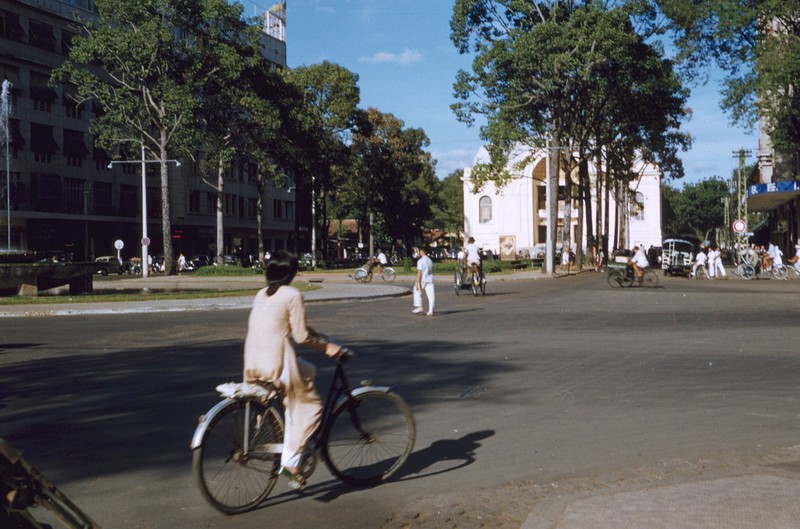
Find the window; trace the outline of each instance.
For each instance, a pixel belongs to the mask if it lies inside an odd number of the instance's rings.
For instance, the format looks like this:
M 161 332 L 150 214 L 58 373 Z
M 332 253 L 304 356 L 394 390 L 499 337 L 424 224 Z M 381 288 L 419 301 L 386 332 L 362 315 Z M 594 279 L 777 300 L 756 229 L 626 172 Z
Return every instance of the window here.
M 200 213 L 200 191 L 192 190 L 189 197 L 189 213 Z
M 640 192 L 636 192 L 631 195 L 630 210 L 630 218 L 636 220 L 644 220 L 644 207 L 645 199 L 644 195 Z
M 157 187 L 147 187 L 146 196 L 148 218 L 161 218 L 161 189 Z
M 492 202 L 490 197 L 486 196 L 479 199 L 479 223 L 486 223 L 492 220 Z
M 256 217 L 257 205 L 257 199 L 255 198 L 248 198 L 248 205 L 247 216 L 250 218 L 254 218 Z
M 64 178 L 64 201 L 66 206 L 66 210 L 70 213 L 79 214 L 84 213 L 85 195 L 84 191 L 88 192 L 88 188 L 84 186 L 85 182 L 84 180 L 69 178 Z
M 84 142 L 82 131 L 67 129 L 63 129 L 63 153 L 67 161 L 67 166 L 78 167 L 82 167 L 83 160 L 86 158 L 89 152 Z
M 225 194 L 224 199 L 225 199 L 224 204 L 224 211 L 225 215 L 234 216 L 236 215 L 236 196 L 232 194 Z
M 30 84 L 29 91 L 34 110 L 45 112 L 51 112 L 52 103 L 58 99 L 58 95 L 53 89 L 48 87 L 49 75 L 32 71 L 30 74 Z
M 31 133 L 31 148 L 34 152 L 34 159 L 38 162 L 51 163 L 52 159 L 51 155 L 58 150 L 58 145 L 53 136 L 53 127 L 32 122 L 30 123 Z
M 283 201 L 277 199 L 273 199 L 273 219 L 283 219 Z
M 120 208 L 124 214 L 132 216 L 137 212 L 137 189 L 136 185 L 120 184 Z
M 93 192 L 92 197 L 93 197 L 92 204 L 94 212 L 101 215 L 107 215 L 112 213 L 112 184 L 108 182 L 102 182 L 94 181 L 92 189 Z
M 52 25 L 31 19 L 29 21 L 29 43 L 32 45 L 45 50 L 53 51 L 55 46 L 56 39 L 55 38 Z
M 240 218 L 244 217 L 245 213 L 245 208 L 244 203 L 245 205 L 244 197 L 239 197 L 238 202 L 238 213 Z
M 216 214 L 217 208 L 217 201 L 216 194 L 209 191 L 206 195 L 206 211 L 211 214 Z
M 23 28 L 19 21 L 19 15 L 4 10 L 0 10 L 0 36 L 10 39 L 19 41 L 26 35 Z

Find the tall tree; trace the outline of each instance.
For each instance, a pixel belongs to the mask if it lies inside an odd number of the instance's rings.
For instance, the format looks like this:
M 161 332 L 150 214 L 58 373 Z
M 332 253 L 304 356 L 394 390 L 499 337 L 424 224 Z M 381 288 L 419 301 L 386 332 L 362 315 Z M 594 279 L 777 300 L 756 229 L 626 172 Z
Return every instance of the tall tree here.
M 685 185 L 682 191 L 669 194 L 671 206 L 676 218 L 675 223 L 671 226 L 675 234 L 691 230 L 701 240 L 708 240 L 711 232 L 717 228 L 723 227 L 724 222 L 724 204 L 722 199 L 730 195 L 727 185 L 720 177 L 713 177 L 694 184 Z
M 658 83 L 645 84 L 648 78 L 635 75 L 646 59 L 652 64 L 647 70 L 658 74 L 658 81 L 666 79 L 671 90 L 676 88 L 669 65 L 651 60 L 659 54 L 645 43 L 645 35 L 636 32 L 632 20 L 645 21 L 641 28 L 651 29 L 652 11 L 646 2 L 618 2 L 612 7 L 602 3 L 570 1 L 519 2 L 512 0 L 457 0 L 451 22 L 451 37 L 461 53 L 472 51 L 476 54 L 471 73 L 459 72 L 454 86 L 459 102 L 452 106 L 459 119 L 471 123 L 475 114 L 483 114 L 488 122 L 480 131 L 491 157 L 490 163 L 474 168 L 473 177 L 476 188 L 489 178 L 501 186 L 514 174 L 505 170 L 510 152 L 521 144 L 540 149 L 548 136 L 551 140 L 551 167 L 559 167 L 558 161 L 563 158 L 568 201 L 571 197 L 572 174 L 591 153 L 603 147 L 600 143 L 615 137 L 624 137 L 630 153 L 648 151 L 668 156 L 681 145 L 682 137 L 669 134 L 677 123 L 682 100 L 680 94 L 654 90 Z M 669 94 L 668 105 L 655 107 L 667 115 L 635 130 L 634 124 L 649 108 L 648 103 Z M 554 245 L 557 208 L 557 193 L 550 193 L 548 228 Z M 631 99 L 642 105 L 639 115 L 620 110 L 634 106 Z M 588 185 L 584 170 L 580 188 L 585 201 Z M 548 187 L 558 188 L 557 174 L 548 175 Z M 602 123 L 612 123 L 616 128 L 612 131 L 602 131 Z M 565 155 L 564 151 L 577 154 L 575 158 Z
M 352 166 L 347 180 L 343 182 L 338 194 L 340 200 L 361 225 L 373 231 L 376 226 L 382 227 L 382 233 L 377 234 L 386 242 L 402 241 L 406 247 L 420 238 L 424 223 L 431 218 L 433 205 L 438 199 L 439 183 L 435 176 L 434 165 L 429 154 L 424 150 L 430 143 L 422 129 L 405 128 L 403 122 L 394 116 L 370 108 L 361 112 L 352 136 L 351 151 Z
M 290 85 L 295 87 L 301 95 L 303 102 L 302 120 L 304 129 L 317 131 L 313 143 L 309 143 L 308 151 L 315 154 L 305 158 L 306 163 L 304 169 L 297 172 L 298 184 L 313 188 L 312 196 L 323 207 L 314 209 L 322 212 L 322 231 L 323 247 L 326 247 L 327 239 L 328 215 L 327 206 L 332 203 L 339 183 L 338 178 L 345 174 L 339 167 L 349 164 L 347 149 L 355 119 L 360 96 L 358 85 L 358 75 L 339 65 L 325 61 L 321 63 L 283 71 L 285 78 Z M 311 219 L 316 225 L 318 220 Z
M 434 227 L 441 229 L 447 233 L 455 233 L 459 240 L 464 227 L 464 197 L 462 177 L 464 173 L 463 169 L 459 169 L 452 172 L 441 181 L 441 185 L 439 193 L 439 199 L 433 209 L 433 217 L 431 222 Z
M 704 81 L 707 77 L 707 67 L 714 65 L 726 72 L 721 106 L 735 123 L 750 127 L 763 117 L 775 145 L 789 153 L 798 154 L 800 142 L 800 92 L 797 85 L 800 74 L 800 2 L 792 0 L 708 0 L 701 2 L 690 0 L 657 0 L 657 4 L 670 19 L 684 68 L 690 77 Z
M 69 59 L 53 72 L 53 80 L 74 83 L 79 98 L 96 100 L 105 112 L 92 123 L 92 131 L 99 145 L 111 150 L 127 146 L 135 153 L 141 144 L 160 161 L 162 235 L 166 269 L 170 274 L 176 271 L 172 243 L 168 162 L 171 156 L 189 153 L 198 140 L 196 120 L 206 86 L 228 68 L 236 67 L 236 57 L 228 52 L 230 42 L 239 40 L 241 6 L 221 0 L 174 1 L 170 0 L 142 0 L 132 3 L 125 0 L 96 0 L 97 20 L 78 20 L 81 32 L 73 39 Z

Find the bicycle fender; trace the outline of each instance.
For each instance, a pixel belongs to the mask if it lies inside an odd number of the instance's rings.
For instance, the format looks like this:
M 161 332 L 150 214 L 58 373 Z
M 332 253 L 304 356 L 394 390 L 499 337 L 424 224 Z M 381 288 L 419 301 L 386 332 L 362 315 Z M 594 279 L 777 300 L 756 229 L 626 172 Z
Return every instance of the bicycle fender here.
M 193 435 L 190 447 L 193 450 L 199 447 L 210 422 L 220 411 L 231 403 L 236 400 L 228 398 L 221 401 L 214 406 L 205 414 L 200 417 L 199 423 Z
M 391 388 L 386 386 L 363 386 L 351 391 L 352 397 L 356 397 L 365 393 L 374 392 L 386 393 L 387 394 L 392 393 Z M 341 396 L 337 401 L 334 406 L 334 413 L 348 400 L 348 396 Z

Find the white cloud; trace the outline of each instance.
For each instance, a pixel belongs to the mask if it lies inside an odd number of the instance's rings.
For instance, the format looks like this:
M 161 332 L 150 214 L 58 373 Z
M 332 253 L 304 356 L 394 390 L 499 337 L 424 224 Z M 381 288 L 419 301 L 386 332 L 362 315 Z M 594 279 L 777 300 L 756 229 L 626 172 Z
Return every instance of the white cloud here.
M 379 63 L 386 63 L 404 65 L 412 64 L 422 60 L 422 55 L 417 51 L 406 48 L 401 53 L 383 52 L 378 52 L 370 56 L 362 56 L 359 58 L 359 62 Z

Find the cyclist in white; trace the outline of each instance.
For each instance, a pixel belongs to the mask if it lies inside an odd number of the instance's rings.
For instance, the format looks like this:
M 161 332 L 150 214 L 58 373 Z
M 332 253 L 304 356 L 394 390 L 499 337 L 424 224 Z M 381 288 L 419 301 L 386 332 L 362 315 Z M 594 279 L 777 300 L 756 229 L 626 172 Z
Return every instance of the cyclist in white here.
M 706 253 L 701 250 L 697 252 L 690 276 L 691 277 L 695 277 L 697 269 L 701 267 L 705 268 L 708 260 Z
M 649 268 L 649 261 L 648 261 L 643 246 L 634 246 L 634 253 L 633 257 L 629 259 L 629 264 L 633 267 L 635 276 L 638 282 L 641 284 L 643 280 L 644 269 Z
M 465 255 L 466 267 L 479 277 L 477 278 L 482 278 L 481 269 L 481 258 L 479 249 L 473 237 L 469 237 L 468 242 L 464 249 Z

